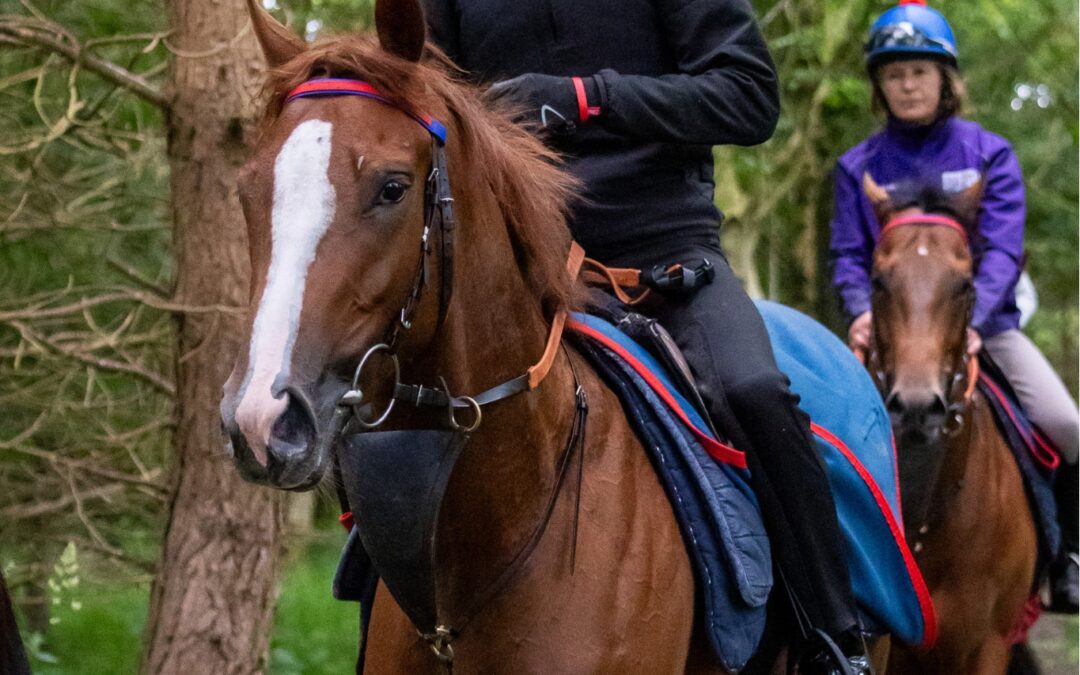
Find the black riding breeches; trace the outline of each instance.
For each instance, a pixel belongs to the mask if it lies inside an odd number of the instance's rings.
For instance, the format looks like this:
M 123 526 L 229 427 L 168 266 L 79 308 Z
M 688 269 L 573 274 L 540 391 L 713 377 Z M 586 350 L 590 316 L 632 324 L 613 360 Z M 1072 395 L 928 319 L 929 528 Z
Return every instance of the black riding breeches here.
M 822 461 L 814 446 L 807 415 L 798 407 L 799 397 L 790 391 L 788 378 L 779 371 L 762 318 L 717 246 L 689 245 L 674 253 L 629 255 L 602 261 L 613 266 L 647 269 L 676 262 L 695 264 L 708 257 L 716 269 L 715 279 L 689 296 L 653 296 L 634 309 L 658 320 L 676 340 L 691 367 L 711 416 L 736 447 L 746 451 L 753 487 L 760 501 L 777 568 L 812 625 L 836 636 L 856 626 L 855 609 L 835 507 Z

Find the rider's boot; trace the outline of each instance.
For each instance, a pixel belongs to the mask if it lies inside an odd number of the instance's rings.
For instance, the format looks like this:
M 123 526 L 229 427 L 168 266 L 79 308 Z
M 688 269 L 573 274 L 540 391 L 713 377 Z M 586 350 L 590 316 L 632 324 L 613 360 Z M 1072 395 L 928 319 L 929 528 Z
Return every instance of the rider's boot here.
M 1058 510 L 1058 520 L 1061 528 L 1062 542 L 1062 553 L 1050 567 L 1050 601 L 1046 609 L 1052 612 L 1074 614 L 1078 613 L 1078 577 L 1080 573 L 1078 550 L 1078 527 L 1077 512 L 1079 487 L 1078 486 L 1078 464 L 1061 464 L 1055 484 L 1055 494 Z

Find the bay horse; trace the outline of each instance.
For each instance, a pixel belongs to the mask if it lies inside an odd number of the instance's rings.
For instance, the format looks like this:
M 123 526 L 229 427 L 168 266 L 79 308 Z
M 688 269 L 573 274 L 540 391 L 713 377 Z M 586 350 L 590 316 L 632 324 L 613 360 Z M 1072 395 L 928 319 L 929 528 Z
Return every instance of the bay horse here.
M 981 182 L 953 196 L 917 186 L 901 186 L 889 193 L 866 174 L 863 187 L 883 228 L 872 257 L 872 341 L 867 364 L 880 389 L 891 417 L 896 441 L 903 516 L 907 538 L 930 591 L 938 619 L 938 640 L 929 651 L 916 651 L 894 644 L 889 661 L 889 673 L 1005 673 L 1009 666 L 1014 628 L 1031 594 L 1036 570 L 1037 544 L 1035 527 L 1017 464 L 996 425 L 989 405 L 975 386 L 976 362 L 967 352 L 967 332 L 974 305 L 973 260 L 969 238 L 973 236 L 981 195 Z
M 235 464 L 245 478 L 280 489 L 305 489 L 317 484 L 331 465 L 339 400 L 358 387 L 349 383 L 365 353 L 390 371 L 388 354 L 371 345 L 392 344 L 398 382 L 423 382 L 415 396 L 445 396 L 436 410 L 399 405 L 383 428 L 422 429 L 475 426 L 448 481 L 438 518 L 434 586 L 440 615 L 457 621 L 455 639 L 433 634 L 422 638 L 382 581 L 375 594 L 366 652 L 366 672 L 438 673 L 452 646 L 454 672 L 646 673 L 723 672 L 695 624 L 694 576 L 672 510 L 645 452 L 624 417 L 620 403 L 574 350 L 551 345 L 552 328 L 577 297 L 575 281 L 566 269 L 571 242 L 564 211 L 575 186 L 547 148 L 482 102 L 476 91 L 449 78 L 444 60 L 426 44 L 423 14 L 416 0 L 377 1 L 377 40 L 362 36 L 337 37 L 309 47 L 249 0 L 254 29 L 269 65 L 267 121 L 252 158 L 240 171 L 239 192 L 250 236 L 252 314 L 244 329 L 247 344 L 224 388 L 222 414 Z M 354 95 L 286 98 L 307 82 L 349 79 Z M 470 394 L 525 377 L 524 390 L 482 410 Z M 359 387 L 374 402 L 391 393 L 376 385 Z M 492 581 L 512 568 L 514 577 L 491 595 Z M 466 612 L 476 598 L 492 595 L 481 608 Z M 567 459 L 581 463 L 564 481 Z M 580 417 L 587 399 L 587 424 Z

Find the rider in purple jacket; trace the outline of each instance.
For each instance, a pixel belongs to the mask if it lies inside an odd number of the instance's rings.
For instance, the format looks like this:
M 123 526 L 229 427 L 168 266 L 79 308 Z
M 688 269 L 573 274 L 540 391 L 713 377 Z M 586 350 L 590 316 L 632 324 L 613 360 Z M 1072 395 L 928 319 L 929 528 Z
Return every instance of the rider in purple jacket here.
M 853 349 L 866 349 L 870 336 L 872 254 L 881 230 L 871 204 L 861 186 L 864 172 L 888 191 L 900 183 L 939 186 L 946 193 L 959 192 L 981 180 L 983 187 L 977 237 L 972 237 L 976 298 L 969 334 L 969 353 L 985 349 L 1005 373 L 1029 416 L 1059 449 L 1064 459 L 1055 488 L 1065 552 L 1052 568 L 1052 609 L 1077 612 L 1077 461 L 1078 425 L 1077 407 L 1064 384 L 1035 345 L 1020 332 L 1016 288 L 1024 263 L 1025 192 L 1020 166 L 1008 141 L 973 122 L 955 117 L 965 94 L 957 68 L 955 38 L 945 18 L 920 0 L 901 0 L 900 5 L 884 13 L 874 24 L 866 50 L 868 71 L 873 85 L 875 106 L 887 113 L 886 127 L 842 155 L 835 172 L 835 208 L 830 249 L 834 273 L 833 280 L 850 321 L 849 341 Z
M 957 192 L 982 179 L 985 187 L 979 222 L 979 236 L 974 242 L 974 258 L 979 261 L 975 278 L 976 302 L 971 325 L 984 339 L 1020 325 L 1014 290 L 1022 269 L 1025 208 L 1024 188 L 1019 164 L 1008 142 L 973 122 L 949 116 L 925 126 L 912 126 L 890 116 L 885 129 L 843 154 L 835 173 L 835 216 L 832 223 L 831 249 L 835 263 L 833 278 L 848 316 L 853 319 L 870 310 L 870 272 L 873 251 L 880 229 L 871 204 L 862 189 L 862 173 L 867 172 L 886 190 L 901 181 L 941 185 L 946 192 Z

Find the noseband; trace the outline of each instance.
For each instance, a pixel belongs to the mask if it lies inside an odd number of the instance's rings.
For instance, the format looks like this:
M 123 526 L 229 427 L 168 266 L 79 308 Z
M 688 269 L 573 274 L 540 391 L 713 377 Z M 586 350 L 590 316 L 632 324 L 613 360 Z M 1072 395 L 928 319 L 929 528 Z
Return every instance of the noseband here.
M 969 355 L 965 349 L 963 357 L 963 367 L 954 372 L 946 394 L 946 416 L 942 431 L 948 436 L 955 436 L 963 426 L 963 414 L 974 393 L 978 380 L 979 368 L 978 359 Z M 881 229 L 878 241 L 888 232 L 901 226 L 945 227 L 954 231 L 961 235 L 965 246 L 969 246 L 969 236 L 966 228 L 955 219 L 949 216 L 934 214 L 913 214 L 890 219 Z M 888 377 L 881 364 L 879 351 L 874 345 L 866 356 L 866 364 L 883 396 L 888 395 Z

